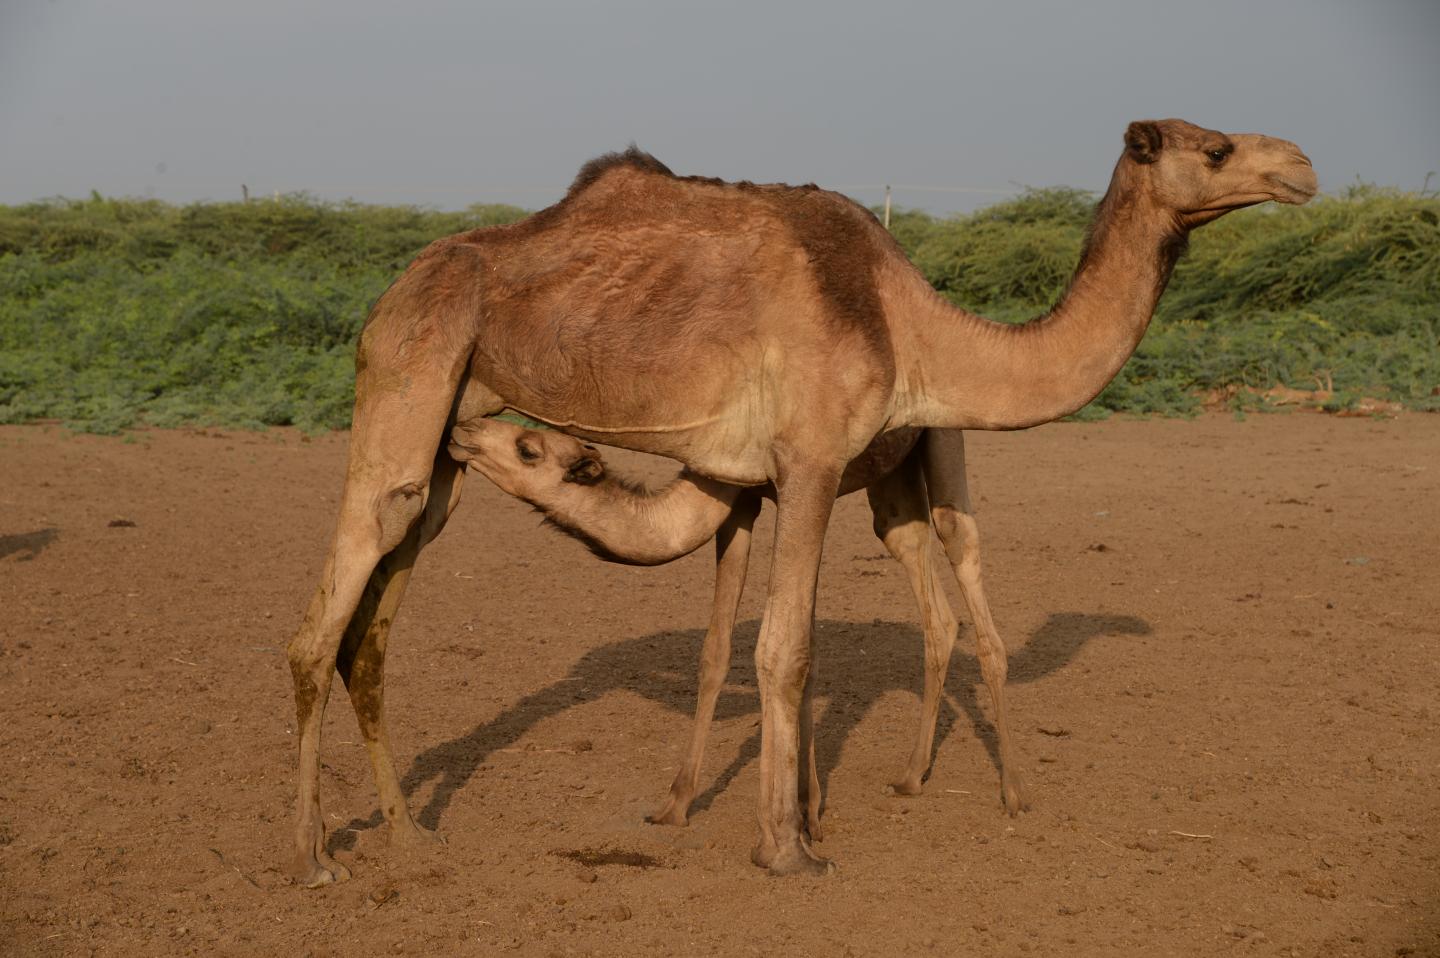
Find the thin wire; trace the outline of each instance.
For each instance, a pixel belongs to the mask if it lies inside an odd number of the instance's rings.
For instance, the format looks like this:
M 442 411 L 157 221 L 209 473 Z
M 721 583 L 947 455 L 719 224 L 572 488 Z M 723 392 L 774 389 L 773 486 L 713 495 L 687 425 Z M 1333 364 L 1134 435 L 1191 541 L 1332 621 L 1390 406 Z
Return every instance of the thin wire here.
M 987 195 L 1007 195 L 1022 191 L 1020 187 L 996 188 L 911 185 L 902 184 L 888 184 L 893 191 L 930 192 L 980 194 Z M 886 184 L 871 184 L 855 185 L 836 185 L 828 188 L 840 191 L 855 190 L 881 190 L 885 189 Z

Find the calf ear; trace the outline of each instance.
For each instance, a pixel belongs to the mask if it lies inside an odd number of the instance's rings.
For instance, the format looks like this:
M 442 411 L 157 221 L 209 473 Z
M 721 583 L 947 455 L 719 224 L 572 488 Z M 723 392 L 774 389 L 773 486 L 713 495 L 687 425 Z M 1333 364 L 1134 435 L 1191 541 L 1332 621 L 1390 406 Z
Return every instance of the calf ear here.
M 1146 164 L 1153 163 L 1158 157 L 1163 145 L 1162 133 L 1155 121 L 1137 121 L 1130 124 L 1125 135 L 1127 153 L 1136 163 Z
M 597 457 L 587 455 L 573 462 L 565 473 L 564 481 L 584 485 L 591 485 L 603 478 L 605 470 L 602 461 Z

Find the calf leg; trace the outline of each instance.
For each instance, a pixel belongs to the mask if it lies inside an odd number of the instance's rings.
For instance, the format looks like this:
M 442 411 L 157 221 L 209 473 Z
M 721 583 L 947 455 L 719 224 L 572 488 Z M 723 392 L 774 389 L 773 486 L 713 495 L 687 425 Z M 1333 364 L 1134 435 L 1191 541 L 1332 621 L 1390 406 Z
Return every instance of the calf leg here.
M 688 752 L 672 784 L 665 805 L 648 820 L 654 824 L 687 825 L 689 807 L 696 795 L 705 746 L 719 693 L 724 684 L 730 663 L 731 645 L 736 616 L 746 577 L 753 524 L 762 503 L 758 494 L 745 494 L 738 498 L 730 514 L 717 532 L 715 541 L 717 561 L 714 599 L 709 626 L 703 641 L 696 710 Z
M 957 430 L 930 430 L 924 439 L 924 472 L 931 505 L 932 521 L 950 562 L 975 627 L 977 649 L 982 675 L 992 699 L 1001 771 L 1002 799 L 1008 812 L 1013 816 L 1028 807 L 1013 747 L 1004 689 L 1008 669 L 1005 646 L 995 627 L 982 585 L 978 529 L 969 497 L 965 473 L 963 432 Z
M 899 467 L 867 489 L 874 518 L 874 530 L 893 558 L 903 567 L 920 611 L 924 642 L 924 680 L 919 725 L 908 763 L 900 778 L 891 785 L 894 793 L 904 795 L 919 795 L 931 764 L 935 730 L 946 673 L 956 638 L 957 624 L 930 560 L 931 527 L 921 463 L 921 445 Z
M 369 581 L 358 608 L 346 630 L 337 655 L 336 667 L 348 691 L 371 763 L 382 813 L 390 828 L 392 841 L 405 842 L 418 838 L 433 840 L 434 834 L 415 823 L 399 783 L 384 717 L 384 661 L 389 632 L 420 551 L 438 535 L 460 498 L 465 468 L 442 451 L 435 461 L 427 500 L 419 521 L 412 525 L 402 542 L 382 558 Z

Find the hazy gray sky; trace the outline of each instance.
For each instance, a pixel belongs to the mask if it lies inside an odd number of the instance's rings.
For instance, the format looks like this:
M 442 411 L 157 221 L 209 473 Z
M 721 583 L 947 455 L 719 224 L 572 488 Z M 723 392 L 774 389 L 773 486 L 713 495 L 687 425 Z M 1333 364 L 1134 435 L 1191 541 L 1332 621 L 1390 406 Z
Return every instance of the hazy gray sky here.
M 196 0 L 0 0 L 0 203 L 98 191 L 184 201 L 278 191 L 455 208 L 484 200 L 539 207 L 557 198 L 585 158 L 636 142 L 681 173 L 822 184 L 874 203 L 884 183 L 896 184 L 896 203 L 941 211 L 973 208 L 1023 184 L 1104 188 L 1128 120 L 1175 116 L 1231 132 L 1266 132 L 1296 141 L 1312 156 L 1326 190 L 1360 179 L 1415 190 L 1440 163 L 1440 5 L 1436 0 L 1040 0 L 1036 2 L 834 2 L 622 0 L 601 3 L 249 0 L 225 3 Z

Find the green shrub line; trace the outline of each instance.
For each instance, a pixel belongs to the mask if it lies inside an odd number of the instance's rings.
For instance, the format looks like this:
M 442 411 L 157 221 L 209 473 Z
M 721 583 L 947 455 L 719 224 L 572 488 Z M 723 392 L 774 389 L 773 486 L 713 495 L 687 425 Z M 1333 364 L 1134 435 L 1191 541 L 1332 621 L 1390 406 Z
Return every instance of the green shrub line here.
M 85 200 L 54 200 L 0 208 L 0 424 L 57 418 L 83 430 L 110 434 L 137 425 L 296 426 L 312 431 L 348 427 L 352 397 L 354 341 L 370 305 L 426 242 L 453 232 L 518 220 L 524 209 L 480 204 L 459 212 L 319 201 L 303 194 L 250 203 L 201 203 L 184 206 L 94 195 Z M 1143 342 L 1119 375 L 1077 418 L 1100 418 L 1118 412 L 1184 416 L 1197 412 L 1205 396 L 1225 391 L 1237 411 L 1265 407 L 1260 392 L 1274 386 L 1308 389 L 1334 384 L 1329 407 L 1341 409 L 1368 395 L 1416 409 L 1440 409 L 1440 199 L 1436 196 L 1359 186 L 1300 208 L 1268 206 L 1237 213 L 1195 233 Z M 914 210 L 894 214 L 891 232 L 942 296 L 998 320 L 1019 321 L 1042 313 L 1061 296 L 1072 273 L 1096 197 L 1078 190 L 1036 189 L 969 215 L 939 218 Z

